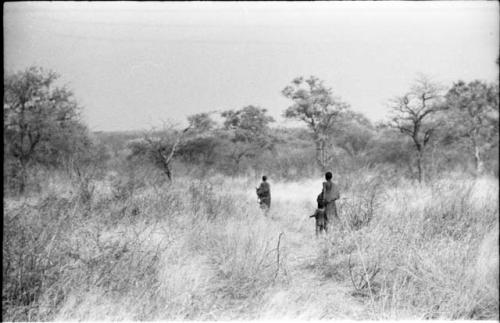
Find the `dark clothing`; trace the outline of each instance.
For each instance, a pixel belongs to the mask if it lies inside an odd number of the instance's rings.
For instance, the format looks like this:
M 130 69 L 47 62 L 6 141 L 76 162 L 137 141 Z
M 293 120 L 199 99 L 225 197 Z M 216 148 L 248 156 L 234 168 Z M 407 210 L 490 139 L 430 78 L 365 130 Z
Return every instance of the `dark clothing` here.
M 316 220 L 316 235 L 317 235 L 323 231 L 327 232 L 328 230 L 328 219 L 326 214 L 326 210 L 321 208 L 318 208 L 313 215 L 309 217 L 314 217 Z
M 325 204 L 323 198 L 323 192 L 321 192 L 317 197 L 317 208 L 320 209 L 324 208 L 325 206 Z
M 270 208 L 271 202 L 271 196 L 270 187 L 269 183 L 265 182 L 262 182 L 257 190 L 257 194 L 261 208 Z

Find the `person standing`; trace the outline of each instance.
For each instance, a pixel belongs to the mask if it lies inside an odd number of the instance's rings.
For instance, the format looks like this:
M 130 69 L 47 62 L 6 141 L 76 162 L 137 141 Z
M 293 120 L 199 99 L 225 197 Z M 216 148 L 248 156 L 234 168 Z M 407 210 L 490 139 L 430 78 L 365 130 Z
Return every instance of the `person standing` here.
M 328 171 L 325 175 L 326 182 L 323 182 L 322 196 L 323 202 L 325 206 L 325 210 L 327 221 L 334 221 L 338 223 L 339 219 L 336 206 L 336 200 L 340 199 L 340 194 L 337 185 L 332 182 L 332 173 Z
M 261 209 L 265 211 L 266 215 L 270 208 L 271 202 L 271 194 L 270 185 L 267 181 L 267 177 L 263 175 L 262 180 L 262 182 L 258 188 L 256 189 Z

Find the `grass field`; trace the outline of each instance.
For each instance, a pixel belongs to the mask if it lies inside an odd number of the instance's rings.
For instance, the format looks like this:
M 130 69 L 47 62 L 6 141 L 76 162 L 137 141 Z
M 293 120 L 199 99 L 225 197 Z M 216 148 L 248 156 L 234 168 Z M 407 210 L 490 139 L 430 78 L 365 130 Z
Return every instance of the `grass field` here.
M 271 182 L 272 208 L 267 218 L 260 212 L 255 195 L 256 179 L 215 176 L 202 181 L 179 177 L 171 183 L 128 190 L 113 181 L 90 182 L 92 189 L 79 187 L 61 179 L 47 183 L 45 192 L 21 198 L 4 198 L 4 215 L 2 317 L 4 321 L 49 320 L 169 320 L 308 319 L 499 319 L 498 278 L 498 179 L 485 177 L 474 180 L 451 175 L 420 186 L 404 180 L 386 182 L 371 173 L 337 179 L 341 186 L 340 221 L 333 223 L 328 236 L 314 237 L 314 220 L 309 218 L 315 207 L 315 198 L 321 187 L 321 178 L 292 182 Z

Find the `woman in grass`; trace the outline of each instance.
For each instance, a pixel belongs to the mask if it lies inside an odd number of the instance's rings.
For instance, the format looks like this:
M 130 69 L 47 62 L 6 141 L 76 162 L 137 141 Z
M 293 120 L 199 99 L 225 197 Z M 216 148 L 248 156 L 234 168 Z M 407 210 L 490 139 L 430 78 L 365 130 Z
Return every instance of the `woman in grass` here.
M 256 189 L 261 208 L 261 210 L 262 208 L 267 216 L 268 210 L 269 211 L 271 203 L 271 195 L 270 186 L 268 182 L 267 183 L 267 178 L 268 177 L 264 176 L 262 178 L 262 182 L 259 187 L 259 188 Z

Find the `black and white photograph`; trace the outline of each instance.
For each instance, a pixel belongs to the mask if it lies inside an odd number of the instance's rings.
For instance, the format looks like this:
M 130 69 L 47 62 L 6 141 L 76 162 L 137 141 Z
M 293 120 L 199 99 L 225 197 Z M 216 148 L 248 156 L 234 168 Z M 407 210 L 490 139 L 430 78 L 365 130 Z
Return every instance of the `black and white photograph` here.
M 3 146 L 2 322 L 93 321 L 442 321 L 499 320 L 499 121 L 500 1 L 89 1 L 16 1 L 3 3 L 3 63 L 4 71 Z

